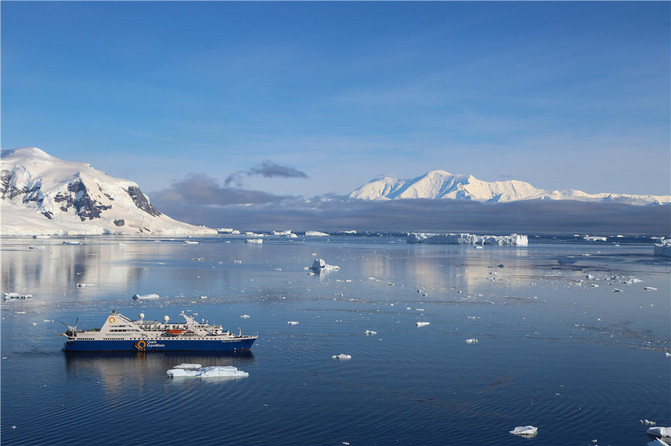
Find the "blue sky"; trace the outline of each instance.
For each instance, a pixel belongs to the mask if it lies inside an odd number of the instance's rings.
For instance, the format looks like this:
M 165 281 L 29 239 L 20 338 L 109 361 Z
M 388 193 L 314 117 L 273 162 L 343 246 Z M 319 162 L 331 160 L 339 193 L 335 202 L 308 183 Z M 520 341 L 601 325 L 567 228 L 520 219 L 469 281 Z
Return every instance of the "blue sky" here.
M 589 192 L 669 194 L 671 162 L 669 144 L 670 2 L 494 2 L 297 2 L 146 2 L 2 2 L 2 149 L 34 145 L 59 158 L 88 162 L 112 175 L 137 181 L 145 192 L 166 190 L 170 185 L 197 177 L 221 185 L 235 176 L 239 187 L 281 195 L 347 194 L 370 179 L 385 174 L 408 178 L 436 169 L 471 174 L 482 180 L 520 179 L 545 189 L 577 188 Z M 257 174 L 263 163 L 306 174 L 267 176 Z

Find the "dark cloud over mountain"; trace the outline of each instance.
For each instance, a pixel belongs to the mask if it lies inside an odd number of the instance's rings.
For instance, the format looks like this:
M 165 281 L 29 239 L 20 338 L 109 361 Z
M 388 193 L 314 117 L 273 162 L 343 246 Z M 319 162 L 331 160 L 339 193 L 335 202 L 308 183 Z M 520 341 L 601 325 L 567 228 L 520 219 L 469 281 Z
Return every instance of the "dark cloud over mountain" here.
M 292 167 L 280 165 L 269 160 L 265 160 L 260 165 L 250 168 L 249 170 L 236 172 L 228 176 L 224 181 L 224 186 L 229 186 L 233 184 L 240 187 L 243 177 L 248 176 L 253 176 L 257 175 L 267 178 L 274 178 L 278 177 L 285 178 L 308 178 L 308 175 L 301 171 Z

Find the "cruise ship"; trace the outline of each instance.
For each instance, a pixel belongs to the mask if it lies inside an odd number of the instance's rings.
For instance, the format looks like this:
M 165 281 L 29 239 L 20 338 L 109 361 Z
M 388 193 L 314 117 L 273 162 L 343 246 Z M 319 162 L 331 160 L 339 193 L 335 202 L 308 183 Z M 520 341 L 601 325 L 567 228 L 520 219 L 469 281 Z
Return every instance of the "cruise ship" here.
M 234 334 L 224 329 L 219 325 L 210 325 L 204 321 L 198 322 L 191 316 L 181 312 L 181 316 L 185 319 L 185 323 L 171 323 L 168 316 L 164 316 L 163 321 L 144 320 L 144 314 L 140 313 L 138 320 L 132 320 L 113 310 L 100 329 L 77 330 L 77 321 L 74 327 L 69 326 L 66 332 L 60 334 L 67 337 L 63 351 L 69 352 L 89 352 L 134 351 L 144 352 L 153 351 L 199 351 L 226 352 L 245 351 L 250 349 L 258 335 L 250 335 Z

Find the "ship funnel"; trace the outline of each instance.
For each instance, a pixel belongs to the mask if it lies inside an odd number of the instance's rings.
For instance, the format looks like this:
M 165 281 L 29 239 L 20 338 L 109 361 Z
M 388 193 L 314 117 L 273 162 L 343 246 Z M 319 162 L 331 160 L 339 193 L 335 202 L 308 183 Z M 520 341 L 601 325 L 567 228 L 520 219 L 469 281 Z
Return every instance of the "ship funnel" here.
M 139 320 L 141 321 L 143 320 L 145 315 L 143 314 L 145 313 L 140 313 L 139 316 Z
M 165 315 L 163 319 L 165 323 L 168 323 L 169 319 L 170 319 L 169 316 Z

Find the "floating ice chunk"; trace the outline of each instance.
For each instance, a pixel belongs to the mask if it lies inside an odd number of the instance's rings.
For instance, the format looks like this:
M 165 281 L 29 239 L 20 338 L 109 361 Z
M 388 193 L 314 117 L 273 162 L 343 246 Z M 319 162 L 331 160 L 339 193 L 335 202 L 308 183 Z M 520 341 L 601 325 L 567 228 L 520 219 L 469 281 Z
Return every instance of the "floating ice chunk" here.
M 300 323 L 297 321 L 288 321 L 287 324 L 290 325 L 297 325 Z
M 202 295 L 204 296 L 199 296 L 199 299 L 208 299 L 208 296 Z
M 230 378 L 236 378 L 249 377 L 248 373 L 237 369 L 236 367 L 230 366 L 209 366 L 191 370 L 192 369 L 180 368 L 174 368 L 167 371 L 167 375 L 171 377 L 188 377 L 211 378 L 215 377 Z
M 249 319 L 250 317 L 249 315 L 245 314 L 244 314 L 240 316 L 241 318 L 245 319 Z
M 255 244 L 261 244 L 263 243 L 263 239 L 257 238 L 255 239 L 246 239 L 246 243 Z
M 18 293 L 14 292 L 8 292 L 10 293 L 5 292 L 4 294 L 3 292 L 3 298 L 4 300 L 8 300 L 23 299 L 21 300 L 32 298 L 31 294 Z
M 618 293 L 622 292 L 622 290 L 617 288 L 614 288 L 612 292 L 614 293 Z
M 202 365 L 201 364 L 193 363 L 183 363 L 173 367 L 175 369 L 198 369 L 202 368 Z
M 671 353 L 667 352 L 665 352 L 665 356 L 667 357 L 671 357 Z
M 595 288 L 600 286 L 597 284 L 591 284 L 590 286 Z
M 323 232 L 317 231 L 306 231 L 305 234 L 307 236 L 328 236 L 329 234 Z
M 669 445 L 658 438 L 648 443 L 647 442 L 647 446 L 669 446 Z
M 656 422 L 650 420 L 644 419 L 639 421 L 641 422 L 640 423 L 645 425 L 652 426 L 656 425 Z
M 183 244 L 195 245 L 199 243 L 198 241 L 191 241 L 187 240 L 183 242 L 185 243 Z
M 650 435 L 652 435 L 656 437 L 671 437 L 671 427 L 667 427 L 655 426 L 647 429 L 646 433 Z
M 654 256 L 671 257 L 671 239 L 661 239 L 659 243 L 654 244 Z
M 657 291 L 657 288 L 655 287 L 647 286 L 643 288 L 645 289 L 643 290 L 648 291 Z
M 418 322 L 420 321 L 416 322 L 417 327 L 422 327 L 430 325 L 430 322 Z
M 364 331 L 365 335 L 377 335 L 377 332 L 375 331 L 369 330 Z
M 350 360 L 352 358 L 351 355 L 350 355 L 342 353 L 338 355 L 334 355 L 333 354 L 332 359 L 346 360 Z
M 470 344 L 477 343 L 478 343 L 478 339 L 474 338 L 468 338 L 470 339 L 466 339 L 465 342 Z
M 339 266 L 327 264 L 324 260 L 320 258 L 321 259 L 315 259 L 310 269 L 311 269 L 316 272 L 326 271 L 333 270 L 339 270 L 340 268 Z
M 591 236 L 587 235 L 583 237 L 584 240 L 589 241 L 607 241 L 607 237 L 603 236 Z
M 135 300 L 146 300 L 159 299 L 160 296 L 158 294 L 152 293 L 150 294 L 145 294 L 143 295 L 139 294 L 135 294 L 132 298 Z
M 537 432 L 538 428 L 534 426 L 528 425 L 526 426 L 520 426 L 513 428 L 515 429 L 509 432 L 512 434 L 522 436 L 533 436 L 537 435 Z
M 409 233 L 407 236 L 407 243 L 451 244 L 491 245 L 508 246 L 528 246 L 528 237 L 525 235 L 512 234 L 508 236 L 486 235 L 477 235 L 465 233 L 449 233 L 445 234 L 425 233 Z
M 426 311 L 422 308 L 416 308 L 415 310 L 419 312 L 423 312 Z

